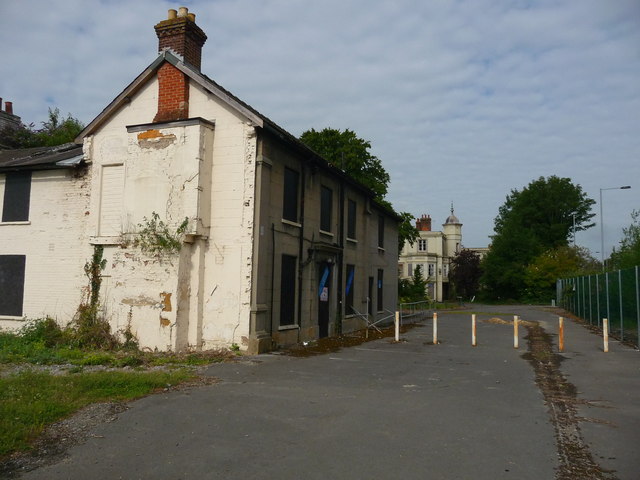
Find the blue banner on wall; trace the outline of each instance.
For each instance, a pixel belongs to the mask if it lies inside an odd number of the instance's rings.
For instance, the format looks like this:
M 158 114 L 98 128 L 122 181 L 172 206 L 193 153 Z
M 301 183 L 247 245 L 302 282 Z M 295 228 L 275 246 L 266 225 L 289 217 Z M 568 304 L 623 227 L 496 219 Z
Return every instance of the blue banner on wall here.
M 330 267 L 327 265 L 324 270 L 319 286 L 318 297 L 322 296 L 330 271 Z
M 349 273 L 349 275 L 347 279 L 346 290 L 346 295 L 348 296 L 351 289 L 354 277 L 355 269 L 352 269 Z

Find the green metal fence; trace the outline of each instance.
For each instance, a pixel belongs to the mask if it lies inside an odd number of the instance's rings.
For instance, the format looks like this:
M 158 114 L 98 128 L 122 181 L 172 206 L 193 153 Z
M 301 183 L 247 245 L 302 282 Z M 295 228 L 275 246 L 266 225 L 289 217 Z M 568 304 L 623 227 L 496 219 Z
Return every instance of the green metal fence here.
M 639 344 L 640 332 L 640 291 L 639 266 L 633 268 L 599 274 L 561 279 L 557 280 L 557 304 L 593 325 L 601 326 L 603 318 L 608 318 L 611 335 L 621 340 L 633 343 L 637 348 Z

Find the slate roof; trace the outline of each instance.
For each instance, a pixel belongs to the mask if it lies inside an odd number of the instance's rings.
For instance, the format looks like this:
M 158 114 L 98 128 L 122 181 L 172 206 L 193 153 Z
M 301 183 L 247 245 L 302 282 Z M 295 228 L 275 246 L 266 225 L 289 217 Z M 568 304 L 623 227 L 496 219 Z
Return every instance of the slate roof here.
M 73 143 L 67 143 L 62 145 L 50 147 L 39 147 L 11 150 L 0 150 L 0 171 L 25 170 L 37 170 L 67 168 L 72 168 L 82 163 L 84 157 L 81 145 Z
M 132 95 L 142 88 L 148 79 L 152 77 L 165 61 L 171 64 L 201 86 L 208 93 L 217 97 L 239 112 L 255 125 L 268 131 L 287 143 L 292 147 L 304 153 L 309 161 L 325 169 L 342 178 L 352 186 L 366 193 L 377 206 L 398 220 L 402 219 L 394 210 L 376 200 L 374 192 L 357 181 L 340 169 L 332 165 L 325 159 L 297 138 L 249 105 L 241 100 L 216 82 L 188 63 L 184 62 L 182 57 L 168 48 L 159 53 L 158 57 L 109 104 L 103 110 L 94 120 L 90 122 L 74 141 L 81 142 L 87 136 L 92 134 L 121 106 L 131 101 Z

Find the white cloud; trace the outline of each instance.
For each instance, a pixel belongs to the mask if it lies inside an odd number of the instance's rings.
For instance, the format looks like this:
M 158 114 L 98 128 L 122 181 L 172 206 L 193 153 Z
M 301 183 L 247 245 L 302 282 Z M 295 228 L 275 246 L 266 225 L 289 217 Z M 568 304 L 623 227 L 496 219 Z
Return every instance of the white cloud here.
M 300 0 L 196 0 L 185 2 L 209 37 L 203 52 L 203 72 L 295 135 L 311 127 L 351 128 L 368 140 L 392 176 L 390 199 L 398 209 L 433 216 L 435 226 L 444 222 L 452 200 L 463 225 L 465 245 L 486 246 L 498 208 L 512 188 L 520 189 L 539 176 L 559 175 L 570 177 L 598 201 L 600 188 L 634 183 L 633 190 L 605 192 L 606 235 L 609 247 L 619 238 L 633 208 L 640 208 L 640 70 L 640 5 L 636 0 L 526 1 L 513 2 L 475 1 L 337 1 L 308 2 Z M 0 43 L 5 46 L 0 78 L 0 96 L 14 103 L 14 111 L 28 122 L 44 121 L 48 106 L 56 106 L 88 122 L 154 59 L 157 46 L 153 25 L 166 17 L 166 10 L 180 5 L 165 1 L 143 0 L 66 1 L 53 4 L 42 0 L 27 0 L 0 4 Z M 579 242 L 599 251 L 599 227 L 577 235 Z

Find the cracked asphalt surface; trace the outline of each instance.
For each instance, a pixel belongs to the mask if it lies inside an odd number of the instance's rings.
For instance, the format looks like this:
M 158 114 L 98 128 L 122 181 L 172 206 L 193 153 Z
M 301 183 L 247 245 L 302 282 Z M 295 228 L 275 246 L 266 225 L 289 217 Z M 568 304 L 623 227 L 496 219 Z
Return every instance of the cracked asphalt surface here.
M 403 334 L 403 342 L 396 343 L 387 338 L 320 355 L 305 357 L 266 355 L 244 358 L 242 362 L 212 365 L 205 374 L 221 380 L 215 384 L 157 394 L 132 403 L 112 421 L 95 426 L 84 441 L 68 449 L 65 456 L 53 463 L 22 474 L 23 479 L 187 479 L 191 478 L 314 479 L 408 478 L 413 479 L 565 479 L 581 471 L 579 478 L 636 479 L 640 464 L 636 450 L 640 442 L 640 352 L 612 341 L 609 354 L 603 354 L 599 337 L 573 322 L 565 322 L 565 354 L 555 354 L 556 311 L 526 306 L 472 307 L 478 314 L 478 347 L 471 347 L 470 310 L 439 314 L 438 345 L 432 345 L 431 319 Z M 515 313 L 525 320 L 538 322 L 548 337 L 540 341 L 548 346 L 536 358 L 529 329 L 520 328 L 520 349 L 513 349 L 513 329 L 508 323 L 490 322 L 491 317 L 510 321 Z M 561 394 L 554 400 L 540 383 L 541 378 L 554 377 Z M 553 413 L 561 403 L 571 414 L 560 419 Z M 571 447 L 578 445 L 579 455 L 571 455 Z

